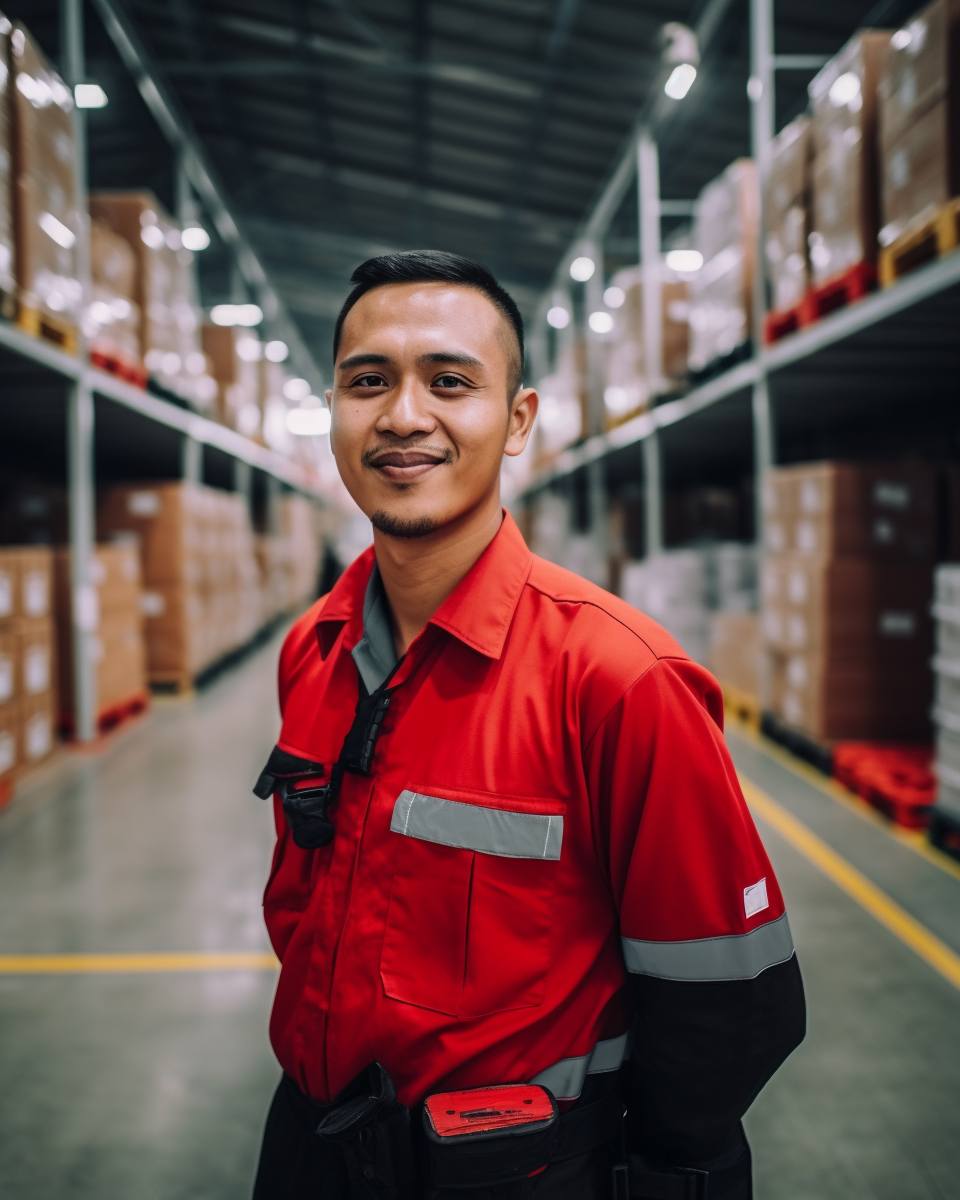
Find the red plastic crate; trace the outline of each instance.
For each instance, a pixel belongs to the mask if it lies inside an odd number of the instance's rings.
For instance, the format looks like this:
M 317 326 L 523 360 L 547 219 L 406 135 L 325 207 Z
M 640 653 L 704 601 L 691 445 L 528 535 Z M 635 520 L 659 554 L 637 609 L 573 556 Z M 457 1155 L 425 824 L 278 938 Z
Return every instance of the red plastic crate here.
M 858 742 L 843 742 L 834 747 L 834 775 L 839 781 L 897 824 L 910 829 L 927 828 L 936 794 L 936 780 L 932 770 L 933 751 L 931 747 L 905 744 Z

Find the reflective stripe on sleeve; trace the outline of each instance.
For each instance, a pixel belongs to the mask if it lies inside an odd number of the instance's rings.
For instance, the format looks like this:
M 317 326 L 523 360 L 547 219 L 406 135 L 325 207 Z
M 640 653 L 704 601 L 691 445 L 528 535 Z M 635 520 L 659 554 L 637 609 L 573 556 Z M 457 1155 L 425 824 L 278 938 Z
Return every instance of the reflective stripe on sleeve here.
M 580 1096 L 587 1075 L 612 1072 L 618 1070 L 623 1062 L 626 1054 L 628 1034 L 624 1034 L 619 1037 L 598 1042 L 591 1053 L 578 1057 L 563 1059 L 536 1075 L 530 1082 L 548 1088 L 558 1100 L 572 1100 Z
M 531 814 L 491 808 L 425 795 L 405 789 L 396 800 L 390 827 L 393 832 L 416 839 L 497 856 L 530 859 L 559 860 L 563 833 L 563 819 L 561 815 Z
M 718 981 L 754 978 L 767 968 L 788 960 L 795 952 L 786 912 L 781 917 L 758 927 L 745 934 L 696 940 L 667 942 L 621 938 L 627 972 L 680 981 Z

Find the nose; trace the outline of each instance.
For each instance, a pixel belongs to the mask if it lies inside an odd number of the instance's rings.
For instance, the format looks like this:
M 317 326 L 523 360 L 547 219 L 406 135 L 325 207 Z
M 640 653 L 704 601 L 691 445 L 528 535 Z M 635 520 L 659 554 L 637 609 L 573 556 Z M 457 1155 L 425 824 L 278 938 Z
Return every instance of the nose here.
M 416 375 L 412 373 L 401 376 L 397 386 L 387 394 L 386 402 L 376 423 L 377 432 L 390 433 L 397 437 L 405 438 L 434 431 L 437 423 L 431 412 L 432 395 Z

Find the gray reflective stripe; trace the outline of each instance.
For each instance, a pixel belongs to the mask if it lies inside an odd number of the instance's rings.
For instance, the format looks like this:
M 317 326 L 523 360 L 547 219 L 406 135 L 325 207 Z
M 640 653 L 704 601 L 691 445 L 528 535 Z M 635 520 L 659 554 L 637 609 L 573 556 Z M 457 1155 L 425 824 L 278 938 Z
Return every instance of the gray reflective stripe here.
M 590 1054 L 562 1060 L 541 1072 L 530 1081 L 548 1088 L 557 1099 L 574 1099 L 581 1094 L 586 1076 L 590 1074 L 606 1073 L 618 1070 L 626 1056 L 628 1033 L 616 1038 L 598 1042 Z
M 498 856 L 531 859 L 559 860 L 563 831 L 563 817 L 559 815 L 531 814 L 491 808 L 449 800 L 404 790 L 396 801 L 391 822 L 391 831 L 421 840 Z
M 746 934 L 688 941 L 660 942 L 621 938 L 626 968 L 629 972 L 673 980 L 714 981 L 753 978 L 769 967 L 788 960 L 795 951 L 786 913 L 780 918 L 760 926 Z

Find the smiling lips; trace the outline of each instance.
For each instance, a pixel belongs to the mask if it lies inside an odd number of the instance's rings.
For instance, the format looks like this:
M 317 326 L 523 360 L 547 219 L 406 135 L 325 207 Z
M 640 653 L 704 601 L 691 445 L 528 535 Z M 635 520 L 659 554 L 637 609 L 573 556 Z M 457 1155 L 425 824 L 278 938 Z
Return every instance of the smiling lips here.
M 405 451 L 395 450 L 378 455 L 370 464 L 389 479 L 404 482 L 419 478 L 447 460 L 443 455 L 420 450 Z

